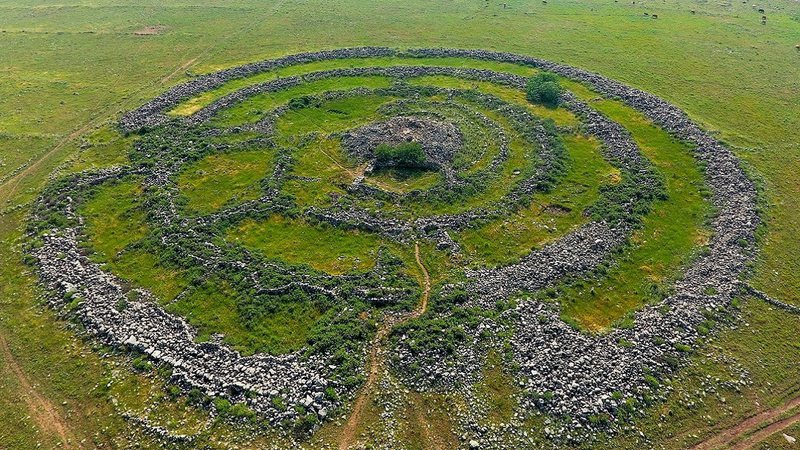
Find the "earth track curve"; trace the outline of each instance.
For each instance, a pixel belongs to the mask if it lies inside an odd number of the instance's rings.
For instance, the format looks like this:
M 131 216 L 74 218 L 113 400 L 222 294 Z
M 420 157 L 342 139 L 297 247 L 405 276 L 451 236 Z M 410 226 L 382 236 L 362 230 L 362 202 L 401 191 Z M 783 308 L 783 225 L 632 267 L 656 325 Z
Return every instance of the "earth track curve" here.
M 394 327 L 409 320 L 419 317 L 426 311 L 431 287 L 429 272 L 421 260 L 419 244 L 415 242 L 415 260 L 423 275 L 423 291 L 418 306 L 412 312 L 397 320 L 387 320 L 378 329 L 370 347 L 368 376 L 355 401 L 350 415 L 342 431 L 339 441 L 339 450 L 346 450 L 356 443 L 358 425 L 362 422 L 363 411 L 376 390 L 376 386 L 379 380 L 381 368 L 384 364 L 382 348 L 385 339 Z
M 731 448 L 739 450 L 749 448 L 777 432 L 782 430 L 800 421 L 800 412 L 788 418 L 772 422 L 776 418 L 793 409 L 800 406 L 800 396 L 796 396 L 782 405 L 749 417 L 732 427 L 722 431 L 715 435 L 692 447 L 691 450 L 706 450 L 720 448 Z M 740 442 L 735 441 L 751 432 L 756 432 Z
M 49 400 L 36 390 L 14 356 L 3 334 L 0 332 L 0 351 L 8 369 L 21 387 L 20 395 L 35 422 L 41 431 L 58 436 L 65 449 L 74 448 L 75 437 L 69 427 L 62 419 L 61 415 Z

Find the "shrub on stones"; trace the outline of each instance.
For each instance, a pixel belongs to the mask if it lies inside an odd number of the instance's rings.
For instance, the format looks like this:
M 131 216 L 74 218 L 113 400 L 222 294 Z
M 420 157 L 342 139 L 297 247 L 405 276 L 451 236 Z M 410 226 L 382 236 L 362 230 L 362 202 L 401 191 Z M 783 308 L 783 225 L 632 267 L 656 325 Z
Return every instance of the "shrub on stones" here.
M 376 147 L 375 154 L 377 166 L 386 167 L 394 167 L 412 169 L 424 168 L 426 165 L 426 158 L 421 145 L 419 143 L 409 142 L 394 146 L 387 144 L 382 144 Z
M 144 372 L 152 370 L 152 364 L 148 361 L 141 357 L 137 357 L 132 361 L 132 365 L 135 370 L 139 372 Z
M 312 413 L 302 415 L 295 420 L 294 427 L 294 432 L 296 436 L 300 437 L 306 435 L 314 429 L 319 422 L 317 415 Z
M 272 397 L 271 402 L 274 407 L 278 410 L 280 411 L 284 411 L 288 408 L 287 407 L 284 401 L 281 397 L 275 396 L 277 397 Z
M 558 106 L 562 89 L 558 82 L 558 78 L 555 74 L 547 72 L 539 72 L 528 80 L 526 91 L 527 98 L 530 102 L 543 104 L 552 107 Z
M 255 412 L 244 404 L 238 403 L 232 406 L 229 411 L 229 415 L 234 418 L 241 419 L 253 419 L 255 416 Z
M 226 399 L 222 398 L 216 398 L 213 402 L 214 406 L 219 413 L 223 415 L 229 411 L 232 406 L 230 402 Z

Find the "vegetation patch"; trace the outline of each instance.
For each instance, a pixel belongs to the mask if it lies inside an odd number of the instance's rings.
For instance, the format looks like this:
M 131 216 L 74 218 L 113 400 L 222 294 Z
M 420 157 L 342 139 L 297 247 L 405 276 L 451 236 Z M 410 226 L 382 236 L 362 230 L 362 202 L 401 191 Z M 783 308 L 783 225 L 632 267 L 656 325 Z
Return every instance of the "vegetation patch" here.
M 267 177 L 274 164 L 274 151 L 259 149 L 209 155 L 186 168 L 178 178 L 178 186 L 187 201 L 186 205 L 188 209 L 200 213 L 206 213 L 216 211 L 226 204 L 238 203 L 259 198 L 262 194 L 260 181 Z
M 396 167 L 402 170 L 418 170 L 426 168 L 427 164 L 427 159 L 419 143 L 410 142 L 396 145 L 384 144 L 379 145 L 375 150 L 376 166 L 380 168 L 392 167 Z
M 561 183 L 551 192 L 535 195 L 529 207 L 521 210 L 510 216 L 483 225 L 477 228 L 465 230 L 455 235 L 465 254 L 484 264 L 495 265 L 511 263 L 528 254 L 534 249 L 567 233 L 579 225 L 587 222 L 586 208 L 598 199 L 600 185 L 614 183 L 618 177 L 618 172 L 601 157 L 599 141 L 583 136 L 568 136 L 563 139 L 571 159 L 569 168 Z
M 306 264 L 318 270 L 334 274 L 366 270 L 374 266 L 381 241 L 376 236 L 353 230 L 345 230 L 322 224 L 313 225 L 300 219 L 293 219 L 275 215 L 263 221 L 247 220 L 240 226 L 228 232 L 227 239 L 258 251 L 271 258 L 277 258 L 296 264 Z
M 671 282 L 707 242 L 709 233 L 705 226 L 711 212 L 702 173 L 693 156 L 691 147 L 674 139 L 631 108 L 611 99 L 592 102 L 593 106 L 621 124 L 628 130 L 643 152 L 663 175 L 666 183 L 667 199 L 656 202 L 651 213 L 643 218 L 643 227 L 632 236 L 632 247 L 622 254 L 615 265 L 608 272 L 566 288 L 558 294 L 564 307 L 564 314 L 575 319 L 589 330 L 598 331 L 608 327 L 628 312 L 646 303 L 662 299 L 668 293 Z
M 526 95 L 528 100 L 534 103 L 542 104 L 552 108 L 557 107 L 560 102 L 560 98 L 562 90 L 558 82 L 559 77 L 555 74 L 546 72 L 540 72 L 529 78 L 526 88 Z
M 198 331 L 198 341 L 208 341 L 215 335 L 220 335 L 224 341 L 244 354 L 264 353 L 278 355 L 298 350 L 305 346 L 312 330 L 322 314 L 319 306 L 309 302 L 281 302 L 266 311 L 260 311 L 249 306 L 243 294 L 237 291 L 224 281 L 213 278 L 169 305 L 168 310 L 186 318 Z

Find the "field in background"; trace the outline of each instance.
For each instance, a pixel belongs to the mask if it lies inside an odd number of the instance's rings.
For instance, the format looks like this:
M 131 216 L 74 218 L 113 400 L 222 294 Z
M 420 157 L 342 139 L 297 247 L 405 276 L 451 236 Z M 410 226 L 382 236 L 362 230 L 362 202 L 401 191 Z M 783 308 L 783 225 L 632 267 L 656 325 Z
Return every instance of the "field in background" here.
M 316 49 L 360 45 L 471 47 L 511 51 L 561 61 L 598 72 L 668 99 L 731 145 L 763 180 L 768 226 L 754 276 L 755 284 L 777 298 L 800 305 L 800 219 L 800 184 L 796 175 L 800 169 L 800 61 L 800 6 L 793 1 L 758 3 L 768 17 L 766 26 L 751 5 L 735 2 L 729 6 L 688 1 L 664 3 L 561 2 L 557 3 L 458 1 L 443 3 L 408 1 L 402 3 L 345 1 L 339 2 L 220 2 L 120 4 L 93 0 L 52 6 L 45 2 L 0 2 L 0 137 L 0 330 L 10 351 L 0 356 L 4 375 L 0 387 L 0 447 L 25 448 L 55 445 L 59 435 L 39 422 L 12 367 L 19 366 L 31 384 L 69 424 L 70 438 L 88 445 L 126 442 L 137 431 L 114 413 L 113 397 L 130 406 L 155 397 L 191 430 L 206 425 L 196 417 L 180 417 L 184 399 L 165 399 L 157 377 L 126 374 L 128 363 L 120 357 L 102 358 L 38 302 L 34 278 L 20 259 L 26 207 L 53 170 L 66 171 L 119 162 L 126 148 L 107 124 L 122 110 L 130 109 L 194 73 L 202 73 L 271 56 Z M 701 358 L 675 382 L 678 387 L 671 400 L 657 408 L 671 420 L 647 419 L 641 424 L 647 436 L 677 448 L 796 394 L 800 388 L 800 343 L 795 332 L 800 320 L 747 300 L 742 305 L 746 326 L 726 332 L 707 349 L 714 359 Z M 705 376 L 724 377 L 731 358 L 751 373 L 754 383 L 739 393 L 711 396 L 703 405 L 682 406 L 680 393 L 705 388 Z M 223 424 L 212 424 L 208 443 L 237 435 Z M 122 389 L 134 376 L 154 383 L 153 391 Z M 636 437 L 623 435 L 608 444 L 636 447 Z M 203 196 L 201 177 L 188 182 Z

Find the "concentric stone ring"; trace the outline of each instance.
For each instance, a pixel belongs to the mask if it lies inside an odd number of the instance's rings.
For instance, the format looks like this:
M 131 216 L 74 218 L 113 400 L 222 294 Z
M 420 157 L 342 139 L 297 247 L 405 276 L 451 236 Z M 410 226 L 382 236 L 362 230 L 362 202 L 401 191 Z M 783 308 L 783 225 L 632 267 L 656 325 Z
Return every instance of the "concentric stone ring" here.
M 171 366 L 176 384 L 247 405 L 276 426 L 309 414 L 324 420 L 358 391 L 374 327 L 362 319 L 379 311 L 387 317 L 406 317 L 421 292 L 399 250 L 418 241 L 450 256 L 457 267 L 435 287 L 434 308 L 421 317 L 453 322 L 464 319 L 463 311 L 501 311 L 495 315 L 476 313 L 464 330 L 463 345 L 455 350 L 435 347 L 419 351 L 412 330 L 392 336 L 392 368 L 406 383 L 421 389 L 460 389 L 474 381 L 487 349 L 485 335 L 507 335 L 518 384 L 526 390 L 520 408 L 547 413 L 589 433 L 602 429 L 593 418 L 605 414 L 613 425 L 624 399 L 659 395 L 645 375 L 667 376 L 678 368 L 685 348 L 695 346 L 700 324 L 731 302 L 750 258 L 757 224 L 755 189 L 730 150 L 703 131 L 677 108 L 656 97 L 580 69 L 525 56 L 477 50 L 435 49 L 401 50 L 367 47 L 290 55 L 200 76 L 173 88 L 120 119 L 121 129 L 139 136 L 128 165 L 84 173 L 53 182 L 37 202 L 30 229 L 40 244 L 31 250 L 55 308 L 69 311 L 89 334 L 110 345 L 128 348 Z M 625 128 L 594 108 L 592 100 L 565 91 L 559 111 L 575 120 L 564 125 L 539 116 L 557 113 L 515 101 L 515 95 L 524 100 L 526 75 L 483 68 L 481 62 L 552 72 L 591 91 L 598 98 L 622 102 L 694 149 L 715 213 L 706 250 L 694 259 L 664 299 L 637 309 L 628 326 L 597 335 L 577 331 L 561 318 L 559 305 L 525 296 L 600 270 L 622 252 L 653 202 L 662 199 L 664 181 Z M 288 304 L 308 305 L 317 317 L 312 334 L 299 348 L 278 354 L 260 352 L 244 357 L 225 337 L 200 342 L 194 320 L 169 311 L 170 303 L 122 279 L 83 251 L 87 233 L 81 207 L 106 186 L 133 179 L 141 185 L 148 233 L 135 247 L 160 250 L 162 264 L 187 275 L 194 290 L 209 284 L 224 284 L 239 293 L 235 304 L 242 315 L 278 310 Z M 574 164 L 560 134 L 566 129 L 596 141 L 613 177 L 581 211 L 575 227 L 562 231 L 511 262 L 493 265 L 462 256 L 462 233 L 526 213 L 539 198 L 555 190 Z M 234 240 L 256 222 L 278 218 L 311 224 L 332 234 L 343 230 L 375 237 L 383 242 L 372 266 L 340 273 L 261 254 Z M 272 163 L 252 189 L 210 211 L 192 210 L 181 191 L 180 177 L 205 158 L 268 151 Z M 424 153 L 424 170 L 399 181 L 375 172 L 377 146 L 417 142 Z M 182 116 L 174 110 L 204 93 L 214 93 L 213 100 Z M 473 69 L 435 64 L 444 57 L 475 61 Z M 329 62 L 329 70 L 303 72 L 303 64 Z M 225 91 L 232 79 L 244 87 Z

